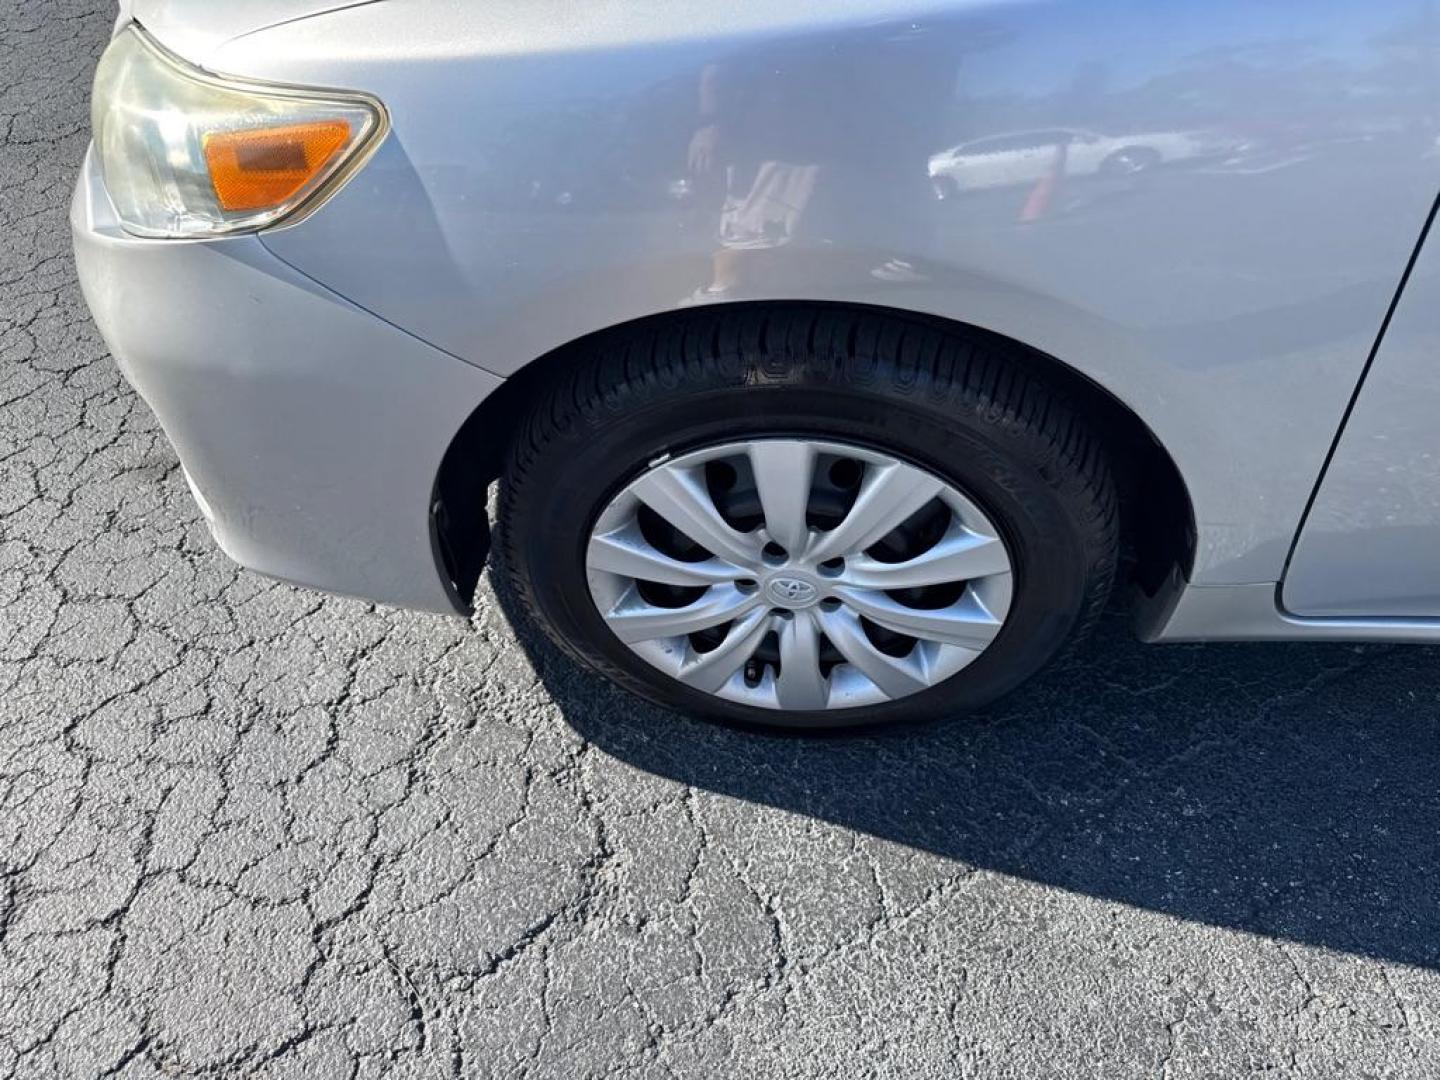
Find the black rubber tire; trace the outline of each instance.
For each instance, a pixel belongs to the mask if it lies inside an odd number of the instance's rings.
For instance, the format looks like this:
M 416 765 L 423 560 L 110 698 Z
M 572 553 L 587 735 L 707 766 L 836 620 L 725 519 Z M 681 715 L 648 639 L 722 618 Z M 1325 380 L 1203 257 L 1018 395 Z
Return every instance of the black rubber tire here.
M 1015 687 L 1082 634 L 1103 609 L 1116 572 L 1118 500 L 1102 447 L 1080 418 L 1032 368 L 1024 352 L 986 335 L 950 332 L 920 321 L 837 307 L 787 306 L 736 310 L 706 308 L 649 329 L 602 336 L 574 355 L 519 427 L 502 477 L 495 554 L 503 584 L 521 611 L 568 655 L 642 697 L 692 715 L 733 724 L 817 730 L 932 720 L 978 709 Z M 1001 634 L 971 665 L 931 689 L 884 705 L 789 714 L 730 702 L 689 688 L 649 666 L 612 635 L 589 597 L 583 555 L 592 523 L 617 490 L 659 455 L 763 434 L 808 435 L 865 444 L 931 469 L 963 489 L 1000 526 L 1016 566 L 1015 597 Z

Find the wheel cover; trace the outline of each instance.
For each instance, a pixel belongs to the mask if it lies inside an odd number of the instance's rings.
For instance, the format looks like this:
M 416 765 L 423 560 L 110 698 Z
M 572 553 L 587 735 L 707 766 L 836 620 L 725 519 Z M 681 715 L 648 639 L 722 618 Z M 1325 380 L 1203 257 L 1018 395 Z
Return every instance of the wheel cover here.
M 872 449 L 830 441 L 766 437 L 717 445 L 655 462 L 613 498 L 595 521 L 586 550 L 587 581 L 598 611 L 617 638 L 646 662 L 694 689 L 747 705 L 786 711 L 826 710 L 877 704 L 918 693 L 950 677 L 975 660 L 999 633 L 1010 607 L 1013 577 L 1010 553 L 991 519 L 957 488 L 926 470 Z

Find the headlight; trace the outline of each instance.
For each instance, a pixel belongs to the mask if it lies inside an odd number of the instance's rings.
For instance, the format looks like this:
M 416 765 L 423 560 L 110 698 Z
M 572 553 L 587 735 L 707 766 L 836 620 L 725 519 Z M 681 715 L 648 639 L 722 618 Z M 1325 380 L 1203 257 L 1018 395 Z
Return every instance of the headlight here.
M 126 231 L 154 237 L 204 237 L 259 229 L 314 208 L 363 162 L 385 131 L 385 113 L 378 102 L 360 94 L 300 89 L 216 78 L 167 53 L 135 25 L 114 38 L 97 68 L 92 105 L 94 143 L 106 186 Z

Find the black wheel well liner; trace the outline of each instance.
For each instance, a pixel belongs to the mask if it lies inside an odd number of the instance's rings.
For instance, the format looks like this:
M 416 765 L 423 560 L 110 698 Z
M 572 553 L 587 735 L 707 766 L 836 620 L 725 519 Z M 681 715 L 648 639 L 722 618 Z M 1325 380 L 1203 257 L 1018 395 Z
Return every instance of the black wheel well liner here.
M 1196 539 L 1194 511 L 1187 487 L 1172 457 L 1137 414 L 1109 392 L 1062 361 L 1014 339 L 958 321 L 902 309 L 860 304 L 785 300 L 724 304 L 723 312 L 752 313 L 761 308 L 859 310 L 905 322 L 992 341 L 1012 358 L 1078 402 L 1105 447 L 1121 491 L 1123 578 L 1152 594 L 1176 569 L 1188 578 L 1193 562 Z M 470 605 L 489 548 L 488 487 L 502 472 L 506 450 L 522 417 L 558 367 L 576 356 L 603 347 L 606 338 L 702 315 L 713 320 L 717 308 L 658 313 L 597 331 L 559 347 L 529 363 L 477 406 L 452 440 L 438 471 L 432 501 L 431 526 L 437 560 L 460 605 Z

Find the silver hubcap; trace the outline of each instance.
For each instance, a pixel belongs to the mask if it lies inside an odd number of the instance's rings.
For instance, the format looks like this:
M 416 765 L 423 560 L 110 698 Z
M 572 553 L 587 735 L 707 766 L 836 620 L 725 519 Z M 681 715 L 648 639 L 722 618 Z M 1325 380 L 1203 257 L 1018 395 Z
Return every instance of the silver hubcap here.
M 995 526 L 969 498 L 932 473 L 876 451 L 832 442 L 777 438 L 728 443 L 656 462 L 608 503 L 591 532 L 586 561 L 590 592 L 602 616 L 619 639 L 647 662 L 694 688 L 749 705 L 786 710 L 822 710 L 873 704 L 914 694 L 956 673 L 974 660 L 996 637 L 1010 608 L 1012 562 Z

